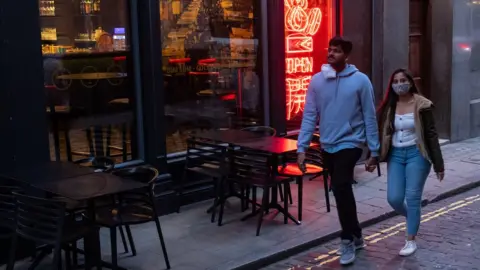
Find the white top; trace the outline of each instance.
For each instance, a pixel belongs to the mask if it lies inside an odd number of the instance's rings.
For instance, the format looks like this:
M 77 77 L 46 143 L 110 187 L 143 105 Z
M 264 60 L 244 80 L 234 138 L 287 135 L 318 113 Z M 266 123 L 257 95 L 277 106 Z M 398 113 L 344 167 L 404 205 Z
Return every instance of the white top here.
M 415 128 L 414 113 L 409 113 L 401 115 L 395 114 L 395 120 L 394 124 L 395 130 L 392 140 L 392 145 L 395 147 L 407 147 L 411 146 L 416 145 L 416 141 L 417 137 L 415 133 Z

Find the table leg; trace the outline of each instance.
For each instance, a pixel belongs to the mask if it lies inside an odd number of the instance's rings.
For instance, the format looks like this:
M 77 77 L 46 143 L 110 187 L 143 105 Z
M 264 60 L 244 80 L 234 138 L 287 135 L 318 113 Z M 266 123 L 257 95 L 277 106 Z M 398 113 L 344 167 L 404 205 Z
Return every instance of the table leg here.
M 84 251 L 86 251 L 85 262 L 86 269 L 91 269 L 95 264 L 98 269 L 102 269 L 101 256 L 101 251 L 99 231 L 98 229 L 92 231 L 89 235 L 86 236 L 84 241 L 85 245 Z M 95 205 L 94 200 L 89 200 L 88 205 L 87 214 L 90 220 L 93 222 L 95 221 Z

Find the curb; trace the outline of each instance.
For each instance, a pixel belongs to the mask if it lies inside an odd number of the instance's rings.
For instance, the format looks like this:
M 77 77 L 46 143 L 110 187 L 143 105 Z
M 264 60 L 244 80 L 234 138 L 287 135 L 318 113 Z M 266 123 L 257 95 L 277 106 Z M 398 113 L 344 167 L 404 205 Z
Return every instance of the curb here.
M 305 243 L 265 257 L 238 267 L 232 268 L 232 270 L 245 270 L 260 269 L 300 253 L 330 241 L 340 236 L 340 230 L 336 231 L 336 232 L 328 234 Z M 480 180 L 473 182 L 453 189 L 440 194 L 430 199 L 426 199 L 422 200 L 422 207 L 442 200 L 462 193 L 475 188 L 480 187 Z M 368 220 L 361 222 L 360 224 L 361 228 L 370 226 L 388 219 L 398 215 L 393 210 Z

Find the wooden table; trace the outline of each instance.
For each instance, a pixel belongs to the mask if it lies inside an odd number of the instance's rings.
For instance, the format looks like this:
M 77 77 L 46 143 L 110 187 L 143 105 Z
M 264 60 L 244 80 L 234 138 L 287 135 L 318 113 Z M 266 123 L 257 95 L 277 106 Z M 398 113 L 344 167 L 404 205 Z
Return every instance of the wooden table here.
M 297 150 L 297 142 L 296 140 L 279 137 L 259 137 L 254 140 L 238 141 L 235 145 L 256 150 L 262 151 L 279 155 L 295 151 Z
M 41 183 L 60 181 L 67 178 L 94 174 L 95 170 L 88 167 L 83 167 L 72 163 L 48 161 L 48 162 L 39 163 L 32 165 L 22 165 L 14 167 L 7 171 L 0 172 L 0 177 L 6 180 L 11 180 L 21 182 L 22 184 L 33 185 Z
M 235 145 L 239 145 L 243 142 L 247 142 L 257 140 L 264 136 L 253 132 L 231 129 L 226 130 L 212 130 L 191 134 L 191 138 L 196 138 L 205 139 L 213 141 L 217 143 L 226 143 Z

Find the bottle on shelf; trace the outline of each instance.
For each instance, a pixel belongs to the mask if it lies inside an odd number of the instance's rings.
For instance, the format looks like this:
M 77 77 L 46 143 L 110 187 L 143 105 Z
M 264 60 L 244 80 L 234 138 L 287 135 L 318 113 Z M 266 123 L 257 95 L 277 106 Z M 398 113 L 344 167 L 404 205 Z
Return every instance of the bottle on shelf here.
M 100 11 L 100 0 L 93 0 L 93 9 L 94 13 L 99 13 Z

